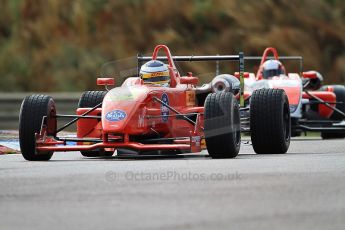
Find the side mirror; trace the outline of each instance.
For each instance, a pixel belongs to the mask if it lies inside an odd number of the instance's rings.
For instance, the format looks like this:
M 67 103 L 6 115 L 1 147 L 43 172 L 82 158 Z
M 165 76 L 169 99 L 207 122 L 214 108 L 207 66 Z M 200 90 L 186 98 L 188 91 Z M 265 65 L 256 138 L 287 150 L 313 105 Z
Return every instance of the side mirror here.
M 197 85 L 199 81 L 200 80 L 196 77 L 180 77 L 180 83 L 182 84 L 186 84 Z
M 101 86 L 105 86 L 105 88 L 108 92 L 109 89 L 106 87 L 115 85 L 115 81 L 114 78 L 97 78 L 97 85 Z
M 303 72 L 302 74 L 304 79 L 305 78 L 312 79 L 316 79 L 317 77 L 317 76 L 316 72 L 308 71 L 310 72 Z
M 107 86 L 108 85 L 112 86 L 115 85 L 115 81 L 114 78 L 97 78 L 97 85 L 101 86 L 103 85 Z
M 97 78 L 97 85 L 101 86 L 103 85 L 107 86 L 108 85 L 112 86 L 115 85 L 115 81 L 114 78 Z

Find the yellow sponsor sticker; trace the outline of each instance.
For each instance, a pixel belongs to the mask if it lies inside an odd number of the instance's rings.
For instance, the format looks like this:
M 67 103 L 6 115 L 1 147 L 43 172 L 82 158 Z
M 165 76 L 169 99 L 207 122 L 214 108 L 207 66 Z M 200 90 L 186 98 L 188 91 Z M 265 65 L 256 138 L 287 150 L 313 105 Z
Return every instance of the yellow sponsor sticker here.
M 94 143 L 90 142 L 82 142 L 83 145 L 92 145 Z
M 195 106 L 195 91 L 186 91 L 186 106 Z
M 201 142 L 201 149 L 206 149 L 206 143 L 205 138 L 202 138 L 200 144 Z
M 146 73 L 141 75 L 143 79 L 145 79 L 155 77 L 163 76 L 167 76 L 170 74 L 166 71 L 162 72 L 160 72 Z

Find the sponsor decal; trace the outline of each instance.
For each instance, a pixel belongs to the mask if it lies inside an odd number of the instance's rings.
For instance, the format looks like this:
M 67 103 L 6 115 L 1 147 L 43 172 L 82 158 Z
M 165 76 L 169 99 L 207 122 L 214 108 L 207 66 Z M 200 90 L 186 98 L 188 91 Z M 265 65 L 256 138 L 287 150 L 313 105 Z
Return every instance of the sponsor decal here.
M 161 105 L 161 110 L 162 120 L 163 122 L 167 122 L 168 121 L 169 109 L 169 108 L 163 105 Z M 161 99 L 166 105 L 169 105 L 169 99 L 167 94 L 165 93 L 163 93 Z
M 208 148 L 206 146 L 205 138 L 202 138 L 200 144 L 201 144 L 201 148 L 204 149 Z
M 155 73 L 151 73 L 152 78 L 153 77 L 160 76 L 164 76 L 165 74 L 165 72 L 153 72 Z
M 139 113 L 138 122 L 138 126 L 139 128 L 144 127 L 145 122 L 146 108 L 145 106 L 142 111 L 140 115 Z
M 108 112 L 105 117 L 108 121 L 112 121 L 115 122 L 120 121 L 125 119 L 127 115 L 124 111 L 120 110 L 114 110 L 109 112 Z
M 199 136 L 192 136 L 192 142 L 195 143 L 195 146 L 200 146 L 201 142 L 201 137 Z
M 153 77 L 166 76 L 168 75 L 168 72 L 155 72 L 151 73 L 141 74 L 141 77 L 144 79 Z
M 186 106 L 194 106 L 195 104 L 195 91 L 186 91 Z

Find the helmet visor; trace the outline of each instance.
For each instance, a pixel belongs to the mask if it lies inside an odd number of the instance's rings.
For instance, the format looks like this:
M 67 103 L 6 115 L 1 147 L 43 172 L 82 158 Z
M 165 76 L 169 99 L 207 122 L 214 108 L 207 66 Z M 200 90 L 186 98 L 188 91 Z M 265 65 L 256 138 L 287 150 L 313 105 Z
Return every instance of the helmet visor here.
M 143 77 L 144 82 L 147 83 L 153 83 L 164 82 L 168 82 L 170 80 L 169 76 L 159 76 L 155 77 L 145 78 Z
M 271 69 L 267 70 L 263 70 L 263 78 L 266 78 L 264 79 L 271 77 L 278 76 L 282 74 L 282 70 L 280 69 Z

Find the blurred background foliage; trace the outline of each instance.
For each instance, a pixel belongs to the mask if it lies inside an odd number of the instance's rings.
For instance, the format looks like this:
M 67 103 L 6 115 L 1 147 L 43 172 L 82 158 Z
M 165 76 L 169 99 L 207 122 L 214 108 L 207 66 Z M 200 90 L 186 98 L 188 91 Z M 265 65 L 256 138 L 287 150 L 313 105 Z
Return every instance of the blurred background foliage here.
M 101 68 L 104 63 L 133 56 L 139 53 L 150 53 L 156 44 L 167 44 L 175 55 L 193 55 L 234 54 L 242 50 L 247 55 L 261 55 L 266 46 L 275 46 L 281 55 L 303 55 L 305 70 L 314 69 L 322 73 L 327 83 L 345 83 L 345 0 L 231 0 L 227 1 L 215 0 L 145 0 L 116 0 L 112 1 L 100 0 L 1 0 L 0 27 L 0 91 L 78 91 L 95 88 L 95 78 L 101 74 Z M 191 70 L 201 73 L 213 71 L 211 65 L 200 65 Z

